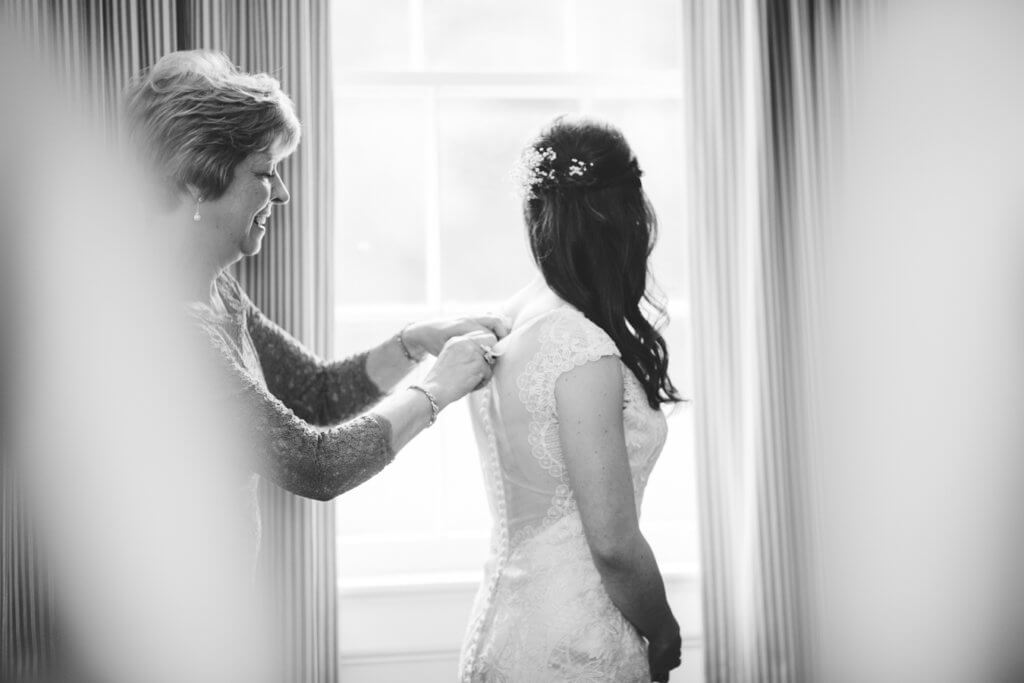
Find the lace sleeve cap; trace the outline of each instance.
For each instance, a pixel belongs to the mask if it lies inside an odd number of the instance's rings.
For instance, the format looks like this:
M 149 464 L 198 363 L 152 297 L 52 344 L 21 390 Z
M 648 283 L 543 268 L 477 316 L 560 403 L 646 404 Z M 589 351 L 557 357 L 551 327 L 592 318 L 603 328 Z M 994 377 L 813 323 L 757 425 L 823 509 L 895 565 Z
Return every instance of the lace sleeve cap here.
M 550 334 L 552 345 L 552 350 L 562 356 L 561 371 L 565 372 L 576 366 L 595 361 L 606 356 L 621 357 L 621 353 L 609 335 L 599 326 L 577 311 L 573 310 L 561 313 L 553 323 Z

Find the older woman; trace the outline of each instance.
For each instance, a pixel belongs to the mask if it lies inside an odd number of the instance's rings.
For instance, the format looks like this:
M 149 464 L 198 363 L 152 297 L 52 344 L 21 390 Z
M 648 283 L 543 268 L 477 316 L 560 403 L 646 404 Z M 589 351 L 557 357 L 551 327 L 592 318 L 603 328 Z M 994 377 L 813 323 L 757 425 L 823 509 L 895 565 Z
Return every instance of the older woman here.
M 156 168 L 165 197 L 162 221 L 176 242 L 194 320 L 219 354 L 231 393 L 230 407 L 245 418 L 241 426 L 255 437 L 253 469 L 292 493 L 326 501 L 372 477 L 389 463 L 401 447 L 435 420 L 439 411 L 491 378 L 489 346 L 508 331 L 497 317 L 413 323 L 374 348 L 337 362 L 323 362 L 265 316 L 251 301 L 227 268 L 242 258 L 258 254 L 275 206 L 289 202 L 289 192 L 279 172 L 281 163 L 299 144 L 300 128 L 292 103 L 269 75 L 242 73 L 222 54 L 200 51 L 170 53 L 134 81 L 127 94 L 127 114 L 133 131 Z M 438 358 L 422 383 L 388 396 L 388 392 L 428 353 Z M 248 479 L 254 501 L 256 473 Z

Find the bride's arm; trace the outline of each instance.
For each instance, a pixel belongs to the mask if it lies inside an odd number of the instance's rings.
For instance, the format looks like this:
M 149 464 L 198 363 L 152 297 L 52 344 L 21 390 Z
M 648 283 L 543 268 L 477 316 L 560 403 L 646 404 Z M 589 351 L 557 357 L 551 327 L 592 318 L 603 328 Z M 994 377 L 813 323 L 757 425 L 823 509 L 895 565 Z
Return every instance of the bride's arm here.
M 659 648 L 668 651 L 678 648 L 679 627 L 667 602 L 663 580 L 650 547 L 640 531 L 622 421 L 623 379 L 619 359 L 605 357 L 562 374 L 555 385 L 560 439 L 567 473 L 577 503 L 592 556 L 611 600 L 644 637 L 651 642 L 652 652 Z M 666 670 L 678 663 L 670 654 Z M 654 669 L 656 662 L 652 662 L 652 674 L 659 675 Z

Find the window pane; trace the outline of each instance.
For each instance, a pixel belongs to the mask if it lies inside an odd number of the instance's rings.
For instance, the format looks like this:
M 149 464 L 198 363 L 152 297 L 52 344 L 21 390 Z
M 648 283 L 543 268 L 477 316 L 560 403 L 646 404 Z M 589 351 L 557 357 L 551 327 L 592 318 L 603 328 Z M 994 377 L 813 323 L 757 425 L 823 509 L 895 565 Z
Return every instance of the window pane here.
M 336 498 L 337 532 L 342 537 L 357 538 L 366 536 L 435 535 L 438 529 L 437 488 L 440 484 L 439 439 L 431 430 L 418 437 L 401 451 L 394 462 L 369 481 Z M 383 314 L 378 320 L 336 320 L 335 358 L 342 358 L 375 346 L 391 335 L 408 320 L 404 318 L 392 320 Z
M 651 270 L 662 289 L 671 299 L 683 299 L 688 295 L 687 244 L 685 225 L 685 212 L 682 104 L 675 100 L 640 99 L 636 100 L 598 100 L 591 102 L 586 112 L 607 120 L 622 130 L 644 170 L 643 185 L 658 217 L 659 231 L 658 241 L 651 262 Z
M 563 37 L 565 26 L 564 0 L 424 0 L 426 58 L 428 69 L 447 71 L 554 71 L 564 70 L 565 56 Z
M 338 533 L 345 536 L 376 535 L 404 536 L 409 535 L 436 535 L 439 530 L 438 492 L 441 479 L 439 433 L 433 430 L 427 430 L 409 443 L 398 455 L 393 463 L 367 482 L 337 498 Z
M 384 97 L 372 99 L 340 98 L 337 103 L 336 160 L 338 230 L 336 234 L 336 290 L 338 303 L 412 302 L 425 300 L 425 266 L 424 255 L 426 212 L 425 194 L 426 176 L 426 105 L 423 99 L 409 97 Z
M 373 0 L 373 2 L 333 2 L 329 4 L 334 30 L 332 45 L 336 67 L 341 70 L 394 70 L 407 68 L 409 64 L 410 27 L 409 0 Z
M 452 99 L 442 101 L 440 110 L 442 269 L 442 295 L 447 300 L 503 300 L 528 282 L 536 272 L 530 254 L 521 215 L 521 201 L 509 174 L 523 147 L 556 115 L 577 110 L 579 104 L 568 100 L 474 100 Z
M 579 69 L 586 71 L 645 69 L 673 69 L 681 66 L 682 1 L 678 0 L 644 0 L 640 2 L 625 0 L 586 0 L 577 3 L 576 16 L 578 59 Z
M 683 398 L 688 399 L 692 397 L 692 391 L 694 386 L 692 348 L 690 344 L 692 337 L 692 325 L 690 316 L 670 306 L 670 317 L 668 325 L 661 331 L 666 342 L 669 356 L 669 371 L 671 379 Z
M 415 438 L 385 471 L 370 481 L 338 498 L 338 534 L 353 540 L 365 535 L 402 536 L 428 535 L 435 538 L 448 537 L 458 540 L 487 538 L 490 532 L 490 520 L 476 445 L 467 404 L 462 402 L 443 411 L 436 425 Z M 339 358 L 365 350 L 383 341 L 412 318 L 407 315 L 390 316 L 383 314 L 377 320 L 351 321 L 338 320 L 336 324 L 336 354 Z M 428 372 L 433 362 L 427 360 L 398 386 L 416 383 Z M 365 552 L 386 554 L 388 550 L 371 542 Z M 468 556 L 473 568 L 482 557 Z M 348 574 L 354 566 L 341 569 Z
M 651 265 L 676 314 L 667 330 L 673 380 L 685 397 L 692 397 L 687 287 L 682 106 L 676 100 L 651 98 L 657 88 L 629 87 L 635 71 L 681 69 L 681 7 L 679 0 L 518 0 L 379 0 L 332 4 L 336 71 L 412 71 L 422 56 L 425 71 L 405 80 L 363 74 L 336 90 L 336 206 L 337 358 L 376 345 L 409 321 L 426 316 L 472 313 L 507 297 L 535 275 L 522 223 L 521 201 L 509 174 L 524 145 L 556 115 L 586 110 L 621 126 L 645 169 L 644 185 L 660 218 L 661 236 Z M 437 424 L 413 440 L 383 473 L 337 499 L 338 567 L 340 577 L 355 581 L 403 573 L 477 571 L 484 560 L 491 521 L 467 405 L 446 409 Z M 645 495 L 642 526 L 661 563 L 695 562 L 698 555 L 692 407 L 686 404 L 671 415 L 668 442 Z M 544 74 L 570 70 L 597 74 L 569 82 L 563 89 Z M 465 71 L 538 73 L 509 79 L 445 74 Z M 440 247 L 439 283 L 434 278 L 436 248 Z M 427 363 L 405 382 L 414 381 L 430 368 Z M 653 83 L 651 75 L 638 73 L 637 83 Z
M 693 445 L 693 422 L 692 407 L 684 406 L 670 410 L 668 438 L 647 485 L 641 510 L 641 528 L 650 543 L 659 562 L 663 564 L 695 563 L 699 557 L 698 536 L 696 472 Z
M 336 357 L 340 359 L 356 353 L 366 351 L 376 346 L 398 332 L 411 318 L 410 316 L 396 315 L 392 317 L 383 314 L 379 319 L 371 320 L 355 320 L 335 319 L 335 335 L 334 344 Z
M 694 456 L 692 403 L 684 403 L 664 407 L 668 421 L 668 434 L 665 446 L 649 480 L 642 506 L 642 527 L 659 561 L 663 563 L 696 562 L 698 557 L 697 528 L 696 471 Z M 668 346 L 670 376 L 683 399 L 692 399 L 692 367 L 690 351 L 686 340 L 690 339 L 689 317 L 677 314 L 663 331 Z
M 442 527 L 451 535 L 488 538 L 491 527 L 490 515 L 476 441 L 474 435 L 468 403 L 464 402 L 447 410 L 446 420 L 442 426 L 442 489 L 444 493 L 442 501 Z M 484 555 L 474 560 L 482 563 Z

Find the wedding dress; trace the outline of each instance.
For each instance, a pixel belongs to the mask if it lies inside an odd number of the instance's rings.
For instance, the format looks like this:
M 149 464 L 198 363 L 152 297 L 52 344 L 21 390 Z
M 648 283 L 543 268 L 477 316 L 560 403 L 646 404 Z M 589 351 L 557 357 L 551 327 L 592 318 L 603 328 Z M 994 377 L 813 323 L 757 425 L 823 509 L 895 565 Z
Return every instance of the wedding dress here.
M 528 682 L 553 681 L 651 681 L 644 640 L 609 599 L 592 558 L 562 459 L 554 387 L 559 375 L 605 356 L 621 357 L 610 336 L 576 309 L 565 305 L 541 315 L 513 331 L 500 345 L 502 355 L 490 384 L 469 398 L 493 522 L 491 550 L 463 644 L 459 680 Z M 650 407 L 640 382 L 623 364 L 624 400 L 622 419 L 638 514 L 645 485 L 666 438 L 667 426 L 663 413 Z

